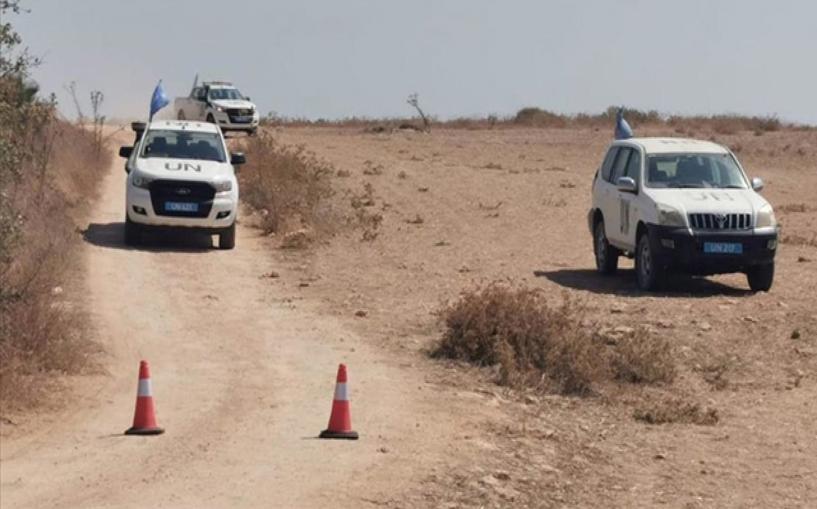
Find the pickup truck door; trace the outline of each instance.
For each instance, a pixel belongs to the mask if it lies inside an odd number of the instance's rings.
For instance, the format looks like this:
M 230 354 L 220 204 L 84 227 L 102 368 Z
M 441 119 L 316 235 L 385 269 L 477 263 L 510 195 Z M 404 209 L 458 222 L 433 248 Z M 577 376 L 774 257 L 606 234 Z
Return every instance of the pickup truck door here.
M 189 112 L 190 116 L 189 118 L 193 118 L 199 120 L 204 120 L 206 113 L 206 90 L 202 87 L 195 87 L 191 93 L 189 104 L 191 111 Z

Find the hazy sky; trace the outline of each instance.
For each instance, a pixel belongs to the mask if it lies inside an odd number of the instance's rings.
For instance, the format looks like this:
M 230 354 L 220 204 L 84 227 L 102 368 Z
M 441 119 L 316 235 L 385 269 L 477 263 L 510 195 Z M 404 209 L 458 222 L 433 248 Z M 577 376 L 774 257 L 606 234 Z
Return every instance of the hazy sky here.
M 187 94 L 197 71 L 203 78 L 232 80 L 257 103 L 262 115 L 272 110 L 282 115 L 333 118 L 348 116 L 404 116 L 412 113 L 404 98 L 415 91 L 428 113 L 441 117 L 513 113 L 521 107 L 532 105 L 567 113 L 597 112 L 614 103 L 671 113 L 718 113 L 775 114 L 784 119 L 817 124 L 817 0 L 565 0 L 561 1 L 415 0 L 408 2 L 381 0 L 76 0 L 22 0 L 31 12 L 13 19 L 31 52 L 46 61 L 34 74 L 46 92 L 57 92 L 64 113 L 74 113 L 62 84 L 75 80 L 84 101 L 92 88 L 105 92 L 105 112 L 110 116 L 145 116 L 152 88 L 161 77 L 170 96 Z

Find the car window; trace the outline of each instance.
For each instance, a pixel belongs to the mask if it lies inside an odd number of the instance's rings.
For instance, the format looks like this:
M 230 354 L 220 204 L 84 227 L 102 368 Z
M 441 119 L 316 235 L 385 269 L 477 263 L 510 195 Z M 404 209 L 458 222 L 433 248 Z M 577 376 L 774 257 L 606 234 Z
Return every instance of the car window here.
M 624 171 L 626 168 L 629 157 L 632 150 L 629 148 L 621 147 L 618 153 L 613 165 L 613 169 L 610 176 L 609 182 L 615 184 L 618 178 L 624 175 Z
M 631 149 L 631 155 L 624 174 L 623 176 L 631 177 L 637 184 L 640 182 L 640 176 L 641 156 L 638 150 Z
M 218 88 L 214 89 L 210 89 L 209 97 L 214 100 L 241 100 L 244 98 L 237 89 L 233 88 Z
M 658 188 L 735 188 L 744 189 L 748 187 L 747 182 L 733 157 L 729 154 L 705 154 L 685 153 L 683 154 L 665 154 L 649 156 L 647 168 L 647 186 Z
M 205 94 L 203 88 L 201 87 L 197 87 L 193 89 L 193 94 L 192 94 L 195 99 L 203 99 Z
M 618 153 L 619 147 L 615 146 L 610 148 L 604 159 L 601 170 L 601 176 L 605 181 L 609 181 L 610 176 L 610 172 L 612 168 L 613 162 L 617 153 Z
M 215 133 L 168 130 L 152 130 L 147 133 L 143 144 L 141 157 L 148 158 L 165 158 L 206 160 L 222 162 L 226 160 L 220 137 Z

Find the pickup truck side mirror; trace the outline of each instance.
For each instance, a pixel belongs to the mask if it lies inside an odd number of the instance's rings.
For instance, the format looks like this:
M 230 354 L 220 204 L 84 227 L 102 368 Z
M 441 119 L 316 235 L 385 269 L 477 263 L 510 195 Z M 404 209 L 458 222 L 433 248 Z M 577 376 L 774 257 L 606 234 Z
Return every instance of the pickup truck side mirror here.
M 634 179 L 630 177 L 619 177 L 616 182 L 616 185 L 619 191 L 631 193 L 636 193 L 638 188 L 636 183 Z
M 121 146 L 119 150 L 119 156 L 126 159 L 130 157 L 135 147 L 131 146 Z
M 240 165 L 242 165 L 246 163 L 246 158 L 244 153 L 237 152 L 232 154 L 231 153 L 230 163 L 235 166 Z
M 764 183 L 762 179 L 757 177 L 754 177 L 751 182 L 752 188 L 754 191 L 759 192 L 764 188 Z

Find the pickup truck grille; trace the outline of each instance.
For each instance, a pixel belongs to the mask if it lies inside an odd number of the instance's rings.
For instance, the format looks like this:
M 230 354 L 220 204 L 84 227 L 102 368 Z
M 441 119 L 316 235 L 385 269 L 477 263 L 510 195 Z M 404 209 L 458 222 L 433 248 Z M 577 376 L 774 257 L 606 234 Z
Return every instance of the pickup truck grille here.
M 715 214 L 717 213 L 692 213 L 688 215 L 691 228 L 695 230 L 713 230 L 717 231 L 734 230 L 748 230 L 752 228 L 751 214 L 739 213 Z
M 194 217 L 203 218 L 208 217 L 212 207 L 215 189 L 207 183 L 202 182 L 171 180 L 155 180 L 150 185 L 151 202 L 156 215 L 178 217 Z M 189 204 L 196 204 L 196 211 L 167 210 L 166 202 Z

